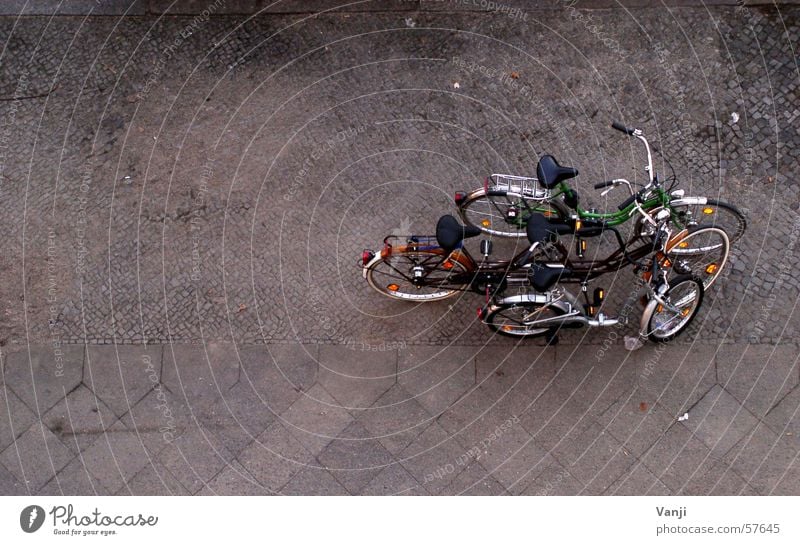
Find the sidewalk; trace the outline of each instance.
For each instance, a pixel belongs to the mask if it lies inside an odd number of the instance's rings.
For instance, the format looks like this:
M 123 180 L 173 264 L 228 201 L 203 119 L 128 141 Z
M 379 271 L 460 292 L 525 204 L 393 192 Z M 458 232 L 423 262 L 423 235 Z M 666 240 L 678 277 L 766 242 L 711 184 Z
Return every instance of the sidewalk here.
M 67 494 L 524 494 L 528 495 L 627 494 L 799 494 L 800 394 L 795 346 L 651 346 L 630 354 L 617 345 L 599 355 L 567 347 L 471 348 L 408 347 L 376 354 L 336 346 L 280 345 L 239 348 L 213 344 L 206 347 L 186 345 L 62 347 L 62 369 L 49 346 L 8 354 L 3 361 L 2 395 L 10 416 L 0 424 L 0 494 Z

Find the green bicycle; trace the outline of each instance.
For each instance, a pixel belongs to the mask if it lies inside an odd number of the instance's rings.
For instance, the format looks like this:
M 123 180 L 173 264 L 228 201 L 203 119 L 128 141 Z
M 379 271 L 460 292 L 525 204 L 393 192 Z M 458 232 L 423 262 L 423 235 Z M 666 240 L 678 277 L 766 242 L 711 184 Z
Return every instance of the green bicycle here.
M 599 221 L 609 226 L 619 226 L 635 216 L 640 226 L 642 218 L 637 214 L 633 196 L 620 204 L 617 211 L 605 212 L 584 209 L 580 206 L 577 192 L 565 182 L 578 175 L 577 169 L 561 166 L 552 155 L 545 155 L 538 161 L 536 178 L 495 174 L 486 179 L 484 186 L 469 192 L 458 191 L 455 195 L 455 203 L 463 221 L 487 234 L 498 237 L 523 238 L 527 219 L 537 212 L 547 217 L 566 219 L 571 218 L 586 221 Z M 641 208 L 652 215 L 663 209 L 669 209 L 674 226 L 680 230 L 701 224 L 724 229 L 733 245 L 745 232 L 747 224 L 744 216 L 735 206 L 715 199 L 703 197 L 685 197 L 683 189 L 673 190 L 674 174 L 669 188 L 665 188 L 654 172 L 650 147 L 641 130 L 628 128 L 615 122 L 612 127 L 641 141 L 646 148 L 648 161 L 646 168 L 650 182 L 637 194 Z M 596 187 L 614 186 L 614 181 L 600 183 Z

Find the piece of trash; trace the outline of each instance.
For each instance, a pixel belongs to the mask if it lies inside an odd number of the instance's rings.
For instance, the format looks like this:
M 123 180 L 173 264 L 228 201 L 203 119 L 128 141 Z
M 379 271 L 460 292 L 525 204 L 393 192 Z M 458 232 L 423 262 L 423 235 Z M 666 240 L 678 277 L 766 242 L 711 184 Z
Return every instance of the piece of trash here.
M 732 112 L 731 115 L 731 119 L 734 124 L 738 122 L 739 118 L 739 114 L 736 112 Z
M 638 337 L 632 337 L 626 335 L 624 338 L 624 343 L 625 349 L 629 351 L 633 351 L 637 350 L 643 346 L 644 346 L 644 342 Z
M 460 88 L 460 84 L 457 82 L 455 82 L 454 81 L 453 86 L 455 89 L 459 89 Z
M 520 77 L 520 73 L 516 71 L 512 71 L 510 74 L 510 76 L 511 78 L 516 80 L 517 79 Z
M 646 412 L 648 409 L 648 404 L 645 402 L 640 402 L 639 406 L 639 410 L 642 412 Z
M 410 18 L 406 18 L 405 21 L 406 26 L 410 28 L 414 28 L 416 25 L 415 21 L 412 18 L 408 17 Z
M 683 421 L 688 420 L 689 416 L 688 413 L 684 413 L 681 417 L 680 415 L 677 420 L 680 422 Z
M 130 184 L 132 181 L 132 177 L 129 175 L 127 175 L 123 177 L 122 182 L 126 184 Z
M 238 308 L 238 312 L 240 313 L 247 309 L 247 305 L 246 305 L 243 303 L 241 303 Z

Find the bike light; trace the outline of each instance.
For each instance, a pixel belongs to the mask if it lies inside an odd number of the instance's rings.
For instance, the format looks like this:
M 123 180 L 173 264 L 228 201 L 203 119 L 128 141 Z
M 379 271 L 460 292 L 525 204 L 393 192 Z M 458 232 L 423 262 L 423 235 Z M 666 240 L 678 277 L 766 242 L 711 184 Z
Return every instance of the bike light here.
M 467 193 L 462 191 L 456 191 L 454 197 L 455 203 L 458 207 L 459 206 L 463 203 L 467 196 Z
M 714 263 L 712 263 L 707 266 L 705 270 L 707 274 L 713 274 L 718 270 L 718 266 Z
M 398 291 L 399 290 L 399 286 L 396 284 L 389 284 L 387 287 L 388 290 L 394 292 Z
M 362 265 L 365 266 L 374 258 L 375 254 L 370 250 L 365 249 L 362 253 Z
M 710 215 L 714 213 L 714 209 L 709 207 L 705 207 L 703 210 L 703 213 L 707 215 Z

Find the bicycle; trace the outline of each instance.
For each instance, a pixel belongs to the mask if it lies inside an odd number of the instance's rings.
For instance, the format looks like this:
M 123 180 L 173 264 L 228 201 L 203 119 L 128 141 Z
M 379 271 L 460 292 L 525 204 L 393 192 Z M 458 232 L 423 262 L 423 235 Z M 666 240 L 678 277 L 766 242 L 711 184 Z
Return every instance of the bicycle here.
M 536 178 L 501 174 L 493 174 L 486 179 L 483 186 L 470 192 L 456 191 L 454 200 L 463 222 L 493 236 L 517 238 L 525 237 L 525 224 L 532 214 L 541 213 L 547 217 L 569 218 L 574 216 L 582 220 L 599 220 L 613 226 L 625 223 L 635 212 L 630 200 L 621 204 L 616 212 L 599 212 L 582 208 L 579 203 L 579 194 L 565 182 L 579 175 L 577 169 L 561 166 L 552 155 L 545 155 L 538 161 Z M 613 128 L 640 140 L 646 148 L 648 161 L 647 172 L 651 189 L 641 207 L 651 213 L 667 208 L 676 228 L 687 228 L 701 223 L 722 228 L 728 233 L 730 245 L 736 242 L 743 236 L 747 226 L 746 218 L 735 206 L 716 199 L 701 197 L 685 197 L 682 189 L 674 189 L 675 176 L 673 168 L 672 183 L 666 190 L 654 172 L 650 147 L 641 129 L 630 129 L 615 121 Z
M 591 271 L 578 267 L 569 267 L 559 263 L 553 264 L 548 263 L 533 273 L 533 286 L 537 293 L 510 296 L 492 302 L 479 311 L 479 316 L 494 332 L 511 337 L 529 337 L 546 336 L 549 344 L 557 342 L 556 334 L 561 327 L 599 326 L 616 325 L 620 320 L 606 317 L 600 309 L 604 299 L 604 290 L 597 288 L 590 303 L 586 287 Z M 671 234 L 668 211 L 661 211 L 653 222 L 656 230 L 649 268 L 635 262 L 637 272 L 641 273 L 647 301 L 640 319 L 639 336 L 657 342 L 666 342 L 675 338 L 691 324 L 700 308 L 705 292 L 703 281 L 695 275 L 682 272 L 670 278 L 671 268 L 676 265 L 668 256 L 669 245 L 679 244 L 685 235 L 683 231 L 676 240 Z M 553 224 L 543 215 L 537 214 L 530 219 L 526 228 L 527 239 L 535 245 L 544 243 L 558 235 L 558 230 L 553 231 L 548 227 Z M 560 285 L 571 281 L 579 282 L 586 301 L 583 305 L 577 296 Z M 725 236 L 724 231 L 714 227 L 707 227 L 721 232 Z
M 382 294 L 397 300 L 424 302 L 442 300 L 469 289 L 485 294 L 487 305 L 481 312 L 481 318 L 500 333 L 516 336 L 532 336 L 551 333 L 551 326 L 542 327 L 542 318 L 535 320 L 535 330 L 498 326 L 494 322 L 507 307 L 524 308 L 533 305 L 538 311 L 554 313 L 550 318 L 560 324 L 574 324 L 594 326 L 609 326 L 617 324 L 618 320 L 606 317 L 599 309 L 604 298 L 604 289 L 596 288 L 592 302 L 588 298 L 588 283 L 601 275 L 619 270 L 628 263 L 640 268 L 643 258 L 655 255 L 648 280 L 658 278 L 656 271 L 662 271 L 666 287 L 654 291 L 651 297 L 662 302 L 657 314 L 655 305 L 646 307 L 648 328 L 655 315 L 671 308 L 669 299 L 663 301 L 663 296 L 672 287 L 666 275 L 676 264 L 669 251 L 694 233 L 712 231 L 723 240 L 727 249 L 727 237 L 722 229 L 710 227 L 698 227 L 682 230 L 676 237 L 666 236 L 669 212 L 663 211 L 652 217 L 640 207 L 638 196 L 634 194 L 632 204 L 654 228 L 653 232 L 636 234 L 626 243 L 615 227 L 600 223 L 585 225 L 579 220 L 563 220 L 536 214 L 526 223 L 526 234 L 531 245 L 510 260 L 490 261 L 491 240 L 482 240 L 480 246 L 483 259 L 478 263 L 463 246 L 463 240 L 481 235 L 481 230 L 472 226 L 462 226 L 453 216 L 447 215 L 439 218 L 435 236 L 410 235 L 406 237 L 391 236 L 384 238 L 384 248 L 378 253 L 365 249 L 361 257 L 362 272 L 369 285 Z M 603 260 L 571 260 L 564 245 L 560 243 L 560 236 L 571 235 L 579 239 L 597 236 L 609 230 L 615 234 L 619 248 Z M 554 287 L 559 282 L 578 282 L 586 299 L 583 311 L 574 311 L 578 306 L 575 298 L 565 303 L 566 292 Z M 545 242 L 560 253 L 561 259 L 542 263 L 533 259 Z M 678 262 L 676 285 L 684 285 L 688 282 L 700 282 L 700 299 L 704 289 L 702 281 L 682 270 Z M 662 336 L 668 340 L 684 329 L 695 314 L 693 309 L 689 320 Z M 507 298 L 498 298 L 506 289 L 515 285 L 523 293 Z M 632 185 L 624 180 L 615 180 L 614 185 L 627 184 L 633 193 Z M 664 330 L 664 325 L 654 329 Z

